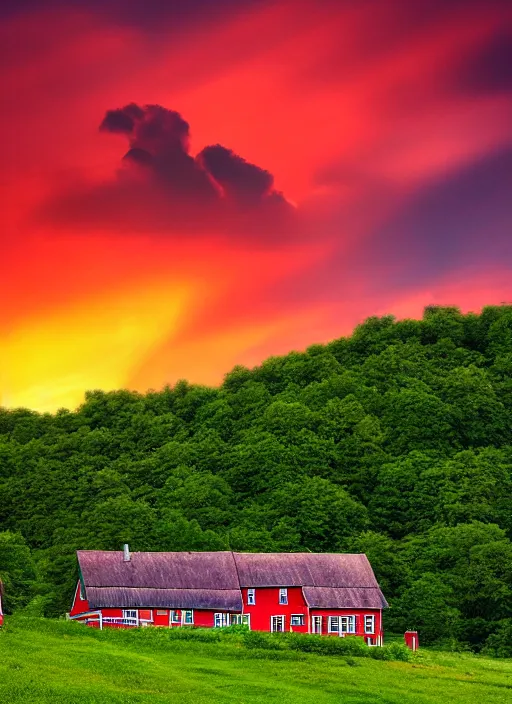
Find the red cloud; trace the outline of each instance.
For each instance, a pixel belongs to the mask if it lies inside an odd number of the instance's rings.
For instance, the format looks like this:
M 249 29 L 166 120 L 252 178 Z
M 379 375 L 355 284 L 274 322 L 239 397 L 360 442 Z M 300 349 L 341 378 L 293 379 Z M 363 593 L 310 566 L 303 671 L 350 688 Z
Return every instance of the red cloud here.
M 510 10 L 498 2 L 324 2 L 280 0 L 204 23 L 201 13 L 175 33 L 166 21 L 141 28 L 132 20 L 120 23 L 94 10 L 35 11 L 8 20 L 0 31 L 0 88 L 13 99 L 0 118 L 4 138 L 0 187 L 4 204 L 0 293 L 6 302 L 0 321 L 8 355 L 16 355 L 25 334 L 40 323 L 55 334 L 33 355 L 58 355 L 66 335 L 57 314 L 118 305 L 122 292 L 144 290 L 155 281 L 183 282 L 198 295 L 189 299 L 179 327 L 144 351 L 124 380 L 142 389 L 186 376 L 196 381 L 217 379 L 235 361 L 255 362 L 266 354 L 337 335 L 365 316 L 376 312 L 421 311 L 420 297 L 429 303 L 450 291 L 463 307 L 507 299 L 506 284 L 488 286 L 498 263 L 501 272 L 512 266 L 504 241 L 512 217 L 487 170 L 506 167 L 512 104 L 506 73 L 494 71 L 504 25 L 510 21 Z M 106 107 L 128 105 L 107 115 L 108 136 L 98 134 L 97 124 Z M 464 220 L 468 197 L 477 216 Z M 481 298 L 474 295 L 475 280 L 480 282 Z M 459 283 L 452 289 L 445 283 L 450 276 Z M 174 106 L 183 117 L 158 106 Z M 8 398 L 27 398 L 15 389 Z M 81 392 L 77 387 L 70 396 L 75 403 Z M 94 364 L 88 384 L 94 384 Z

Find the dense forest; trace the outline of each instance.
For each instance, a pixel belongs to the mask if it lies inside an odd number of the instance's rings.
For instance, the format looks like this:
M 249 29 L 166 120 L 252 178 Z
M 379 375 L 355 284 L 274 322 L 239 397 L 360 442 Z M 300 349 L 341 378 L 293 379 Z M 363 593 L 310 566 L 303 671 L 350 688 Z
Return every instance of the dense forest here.
M 506 655 L 512 645 L 512 306 L 502 305 L 464 316 L 456 308 L 428 307 L 421 320 L 396 321 L 393 317 L 370 318 L 349 337 L 270 359 L 252 370 L 236 366 L 216 389 L 183 382 L 145 395 L 123 390 L 114 392 L 90 391 L 77 411 L 60 410 L 54 416 L 21 409 L 0 411 L 0 576 L 5 582 L 7 611 L 22 608 L 42 610 L 48 616 L 68 611 L 76 578 L 75 549 L 120 549 L 126 541 L 133 550 L 366 551 L 391 607 L 386 614 L 387 630 L 419 629 L 422 642 L 445 642 Z

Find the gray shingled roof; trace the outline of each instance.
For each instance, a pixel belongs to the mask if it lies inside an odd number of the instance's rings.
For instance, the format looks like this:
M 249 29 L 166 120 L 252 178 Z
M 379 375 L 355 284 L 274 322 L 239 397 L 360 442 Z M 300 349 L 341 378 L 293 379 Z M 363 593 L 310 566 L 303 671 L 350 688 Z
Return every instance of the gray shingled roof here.
M 196 552 L 133 552 L 129 561 L 123 561 L 123 552 L 109 551 L 78 551 L 77 555 L 82 579 L 91 608 L 122 607 L 142 608 L 146 607 L 210 609 L 242 611 L 241 587 L 302 587 L 306 601 L 312 608 L 381 608 L 387 606 L 368 560 L 364 554 L 264 553 Z
M 77 555 L 85 586 L 151 588 L 239 590 L 239 582 L 236 567 L 231 552 L 132 552 L 130 561 L 123 561 L 123 552 L 111 551 L 79 551 Z
M 290 586 L 344 587 L 370 587 L 379 588 L 366 554 L 298 553 L 233 553 L 240 581 L 241 587 Z
M 335 608 L 386 608 L 388 605 L 380 589 L 376 588 L 354 587 L 346 588 L 317 587 L 304 587 L 303 592 L 306 603 L 310 608 L 332 609 Z
M 116 587 L 87 587 L 87 595 L 90 608 L 156 608 L 207 609 L 223 611 L 234 611 L 238 612 L 242 610 L 242 600 L 240 590 L 222 590 L 172 589 Z

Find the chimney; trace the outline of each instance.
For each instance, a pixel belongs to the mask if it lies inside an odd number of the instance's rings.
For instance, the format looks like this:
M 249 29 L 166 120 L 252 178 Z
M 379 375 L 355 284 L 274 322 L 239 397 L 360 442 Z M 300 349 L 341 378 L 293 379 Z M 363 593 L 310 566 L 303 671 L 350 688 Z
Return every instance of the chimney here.
M 128 544 L 124 544 L 123 551 L 123 561 L 125 562 L 129 562 L 131 559 L 131 557 Z

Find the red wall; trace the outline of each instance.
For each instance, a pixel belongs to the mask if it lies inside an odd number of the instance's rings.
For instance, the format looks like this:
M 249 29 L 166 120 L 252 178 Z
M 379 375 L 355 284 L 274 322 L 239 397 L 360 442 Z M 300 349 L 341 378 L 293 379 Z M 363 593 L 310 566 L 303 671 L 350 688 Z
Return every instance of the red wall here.
M 78 582 L 75 592 L 73 603 L 71 608 L 70 615 L 73 616 L 84 612 L 89 611 L 89 605 L 87 600 L 81 598 L 80 593 L 80 582 Z
M 134 609 L 140 611 L 149 611 L 152 619 L 151 625 L 165 627 L 181 627 L 181 624 L 170 624 L 170 609 Z M 77 620 L 83 620 L 87 618 L 86 614 L 90 611 L 89 604 L 87 600 L 81 598 L 80 593 L 80 583 L 78 583 L 70 612 L 70 616 L 77 616 L 84 614 L 83 618 Z M 221 611 L 203 610 L 199 610 L 195 609 L 193 614 L 194 622 L 192 625 L 198 627 L 214 627 L 214 613 L 218 613 Z M 94 612 L 101 611 L 103 618 L 122 618 L 123 612 L 123 608 L 103 608 L 93 610 Z M 116 624 L 104 623 L 104 627 L 131 627 L 123 624 Z M 95 622 L 95 617 L 91 615 L 91 621 L 88 625 L 95 627 L 99 627 L 99 622 Z M 159 614 L 156 612 L 166 612 Z
M 269 587 L 255 589 L 256 605 L 249 605 L 247 602 L 247 588 L 242 589 L 243 607 L 244 614 L 250 614 L 250 628 L 253 630 L 270 631 L 271 627 L 271 616 L 278 615 L 285 615 L 285 631 L 304 632 L 308 633 L 308 609 L 305 603 L 301 587 L 288 588 L 288 605 L 283 605 L 279 604 L 279 588 Z M 290 626 L 290 618 L 292 614 L 304 614 L 304 626 Z
M 256 604 L 251 606 L 247 602 L 247 588 L 242 589 L 243 607 L 243 614 L 250 614 L 250 626 L 252 630 L 271 631 L 271 616 L 285 616 L 284 631 L 309 633 L 311 626 L 311 619 L 313 615 L 322 616 L 322 635 L 328 635 L 328 616 L 356 615 L 356 635 L 366 637 L 373 637 L 376 645 L 376 638 L 382 635 L 382 610 L 370 609 L 309 609 L 306 604 L 300 587 L 288 587 L 288 604 L 284 605 L 279 603 L 279 588 L 255 588 Z M 148 609 L 152 618 L 151 625 L 165 627 L 181 627 L 181 624 L 170 624 L 170 609 Z M 194 621 L 193 626 L 210 628 L 214 626 L 214 610 L 195 610 L 194 611 Z M 77 616 L 89 611 L 88 601 L 80 598 L 80 586 L 78 583 L 70 615 Z M 364 634 L 364 615 L 375 615 L 375 632 L 371 634 Z M 101 608 L 103 618 L 122 618 L 123 609 Z M 291 614 L 304 614 L 304 626 L 291 626 Z M 130 627 L 125 625 L 104 623 L 104 627 Z M 99 622 L 93 620 L 88 624 L 94 627 L 99 627 Z M 166 612 L 161 614 L 156 611 Z
M 310 618 L 315 615 L 322 616 L 322 635 L 337 635 L 328 633 L 328 616 L 341 616 L 356 615 L 356 633 L 351 635 L 363 636 L 367 638 L 372 636 L 375 638 L 382 635 L 382 625 L 381 610 L 371 609 L 310 609 Z M 365 634 L 364 629 L 364 615 L 374 615 L 375 619 L 374 634 Z

